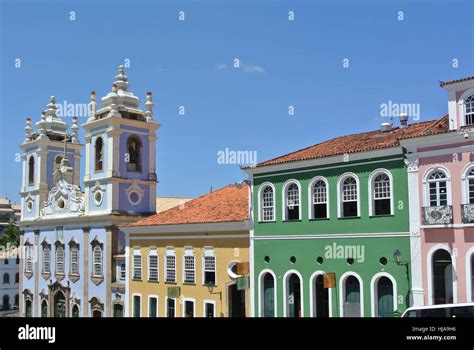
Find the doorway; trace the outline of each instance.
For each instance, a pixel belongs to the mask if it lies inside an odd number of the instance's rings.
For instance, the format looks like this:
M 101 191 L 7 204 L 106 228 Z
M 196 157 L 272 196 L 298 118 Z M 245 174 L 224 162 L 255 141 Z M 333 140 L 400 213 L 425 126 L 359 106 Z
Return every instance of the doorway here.
M 228 286 L 229 304 L 229 317 L 246 317 L 245 290 L 237 290 L 237 283 Z

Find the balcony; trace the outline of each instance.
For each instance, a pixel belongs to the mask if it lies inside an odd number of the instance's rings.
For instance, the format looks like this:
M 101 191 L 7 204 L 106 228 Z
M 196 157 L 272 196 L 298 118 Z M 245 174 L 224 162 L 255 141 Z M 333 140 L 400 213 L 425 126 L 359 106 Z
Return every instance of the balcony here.
M 423 207 L 423 225 L 441 225 L 452 224 L 453 220 L 453 213 L 451 205 L 445 205 L 441 206 L 437 206 Z
M 463 204 L 461 205 L 462 221 L 464 223 L 474 223 L 474 204 Z

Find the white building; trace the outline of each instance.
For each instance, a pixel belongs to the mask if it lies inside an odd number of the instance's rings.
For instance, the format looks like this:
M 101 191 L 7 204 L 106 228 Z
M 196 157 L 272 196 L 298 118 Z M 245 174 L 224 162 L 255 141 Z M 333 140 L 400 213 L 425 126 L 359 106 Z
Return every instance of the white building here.
M 17 259 L 17 249 L 13 249 L 7 252 L 0 252 L 0 257 L 0 317 L 9 311 L 18 309 L 19 299 L 19 259 Z

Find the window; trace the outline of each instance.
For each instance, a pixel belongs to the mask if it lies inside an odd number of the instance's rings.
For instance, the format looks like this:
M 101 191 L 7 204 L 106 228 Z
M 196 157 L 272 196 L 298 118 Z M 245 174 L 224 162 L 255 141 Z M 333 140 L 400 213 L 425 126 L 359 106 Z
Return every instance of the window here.
M 285 199 L 285 208 L 286 206 L 285 219 L 288 220 L 300 220 L 300 215 L 299 211 L 300 207 L 300 203 L 299 186 L 294 182 L 288 184 L 286 188 Z
M 322 219 L 328 217 L 328 207 L 327 198 L 328 200 L 327 191 L 327 186 L 326 182 L 322 179 L 318 179 L 312 183 L 312 192 L 310 198 L 312 198 L 312 213 L 310 217 L 314 219 Z
M 32 263 L 33 257 L 32 247 L 30 243 L 26 244 L 25 245 L 25 272 L 30 273 L 33 271 L 33 261 Z
M 166 282 L 172 282 L 172 283 L 176 282 L 176 259 L 174 249 L 170 248 L 168 248 L 166 252 L 165 263 L 165 270 L 166 274 L 165 279 Z
M 126 266 L 125 262 L 121 262 L 119 266 L 119 280 L 123 282 L 124 281 L 126 280 Z
M 214 251 L 212 247 L 205 247 L 204 258 L 203 256 L 204 276 L 204 284 L 209 285 L 216 285 L 216 259 L 214 253 Z
M 299 277 L 296 273 L 291 273 L 286 279 L 286 290 L 287 288 L 286 295 L 286 317 L 298 318 L 302 317 L 302 305 L 301 282 Z
M 44 318 L 48 317 L 48 305 L 46 300 L 43 300 L 41 303 L 41 317 Z
M 184 259 L 184 283 L 195 284 L 195 259 L 192 248 L 185 248 Z
M 373 210 L 372 215 L 376 216 L 381 215 L 391 215 L 391 181 L 389 176 L 385 173 L 379 173 L 374 176 L 372 186 Z
M 323 317 L 329 317 L 329 311 L 330 307 L 329 302 L 329 288 L 324 288 L 324 274 L 320 274 L 315 277 L 312 282 L 313 294 L 313 316 L 322 318 Z
M 186 300 L 185 298 L 184 303 L 184 317 L 188 318 L 192 318 L 195 317 L 194 306 L 195 305 L 194 300 Z
M 7 258 L 6 257 L 4 261 L 4 265 L 10 264 L 9 263 L 9 259 Z
M 150 249 L 149 254 L 148 261 L 149 265 L 148 266 L 148 280 L 151 281 L 158 281 L 158 270 L 159 272 L 158 261 L 157 250 L 155 249 Z
M 359 280 L 355 276 L 351 275 L 352 276 L 347 277 L 343 283 L 344 290 L 343 299 L 343 308 L 342 317 L 361 317 L 361 290 Z
M 445 173 L 439 170 L 437 170 L 432 172 L 429 176 L 428 181 L 428 192 L 429 206 L 443 206 L 448 205 L 447 188 L 447 178 Z
M 394 294 L 394 290 L 392 282 L 388 277 L 383 276 L 377 280 L 375 288 L 376 288 L 375 293 L 376 306 L 375 311 L 377 317 L 393 317 L 394 307 L 393 298 Z
M 137 136 L 130 136 L 127 141 L 128 158 L 127 167 L 127 171 L 137 172 L 141 172 L 141 164 L 142 148 L 142 144 L 140 140 Z
M 93 248 L 93 276 L 99 277 L 102 276 L 102 249 L 100 244 L 95 244 Z
M 74 306 L 73 304 L 72 311 L 72 317 L 74 318 L 78 318 L 79 316 L 79 308 L 77 304 L 75 304 Z
M 136 318 L 141 317 L 141 296 L 137 295 L 134 295 L 133 298 L 133 317 L 135 317 Z
M 73 275 L 79 275 L 79 250 L 78 245 L 72 245 L 70 248 L 70 274 Z
M 274 278 L 272 274 L 267 272 L 260 278 L 261 298 L 261 311 L 260 316 L 267 317 L 275 317 L 275 282 Z
M 341 196 L 342 208 L 341 217 L 358 217 L 358 187 L 357 180 L 352 176 L 348 176 L 343 179 L 341 185 Z
M 212 302 L 205 302 L 204 305 L 204 317 L 209 318 L 214 318 L 215 316 L 215 304 Z
M 29 185 L 33 185 L 35 181 L 34 176 L 35 178 L 35 160 L 34 156 L 30 156 L 28 163 L 28 183 Z
M 50 245 L 44 245 L 43 248 L 43 273 L 45 273 L 47 274 L 51 272 L 51 249 Z
M 18 285 L 19 281 L 19 273 L 16 273 L 15 276 L 15 283 L 17 283 Z
M 101 137 L 96 138 L 95 147 L 95 171 L 98 172 L 103 170 L 103 158 L 104 154 L 103 145 L 103 141 Z
M 453 268 L 451 254 L 447 251 L 443 249 L 439 249 L 432 255 L 432 277 L 433 293 L 432 291 L 433 304 L 443 304 L 454 303 L 453 288 L 454 277 L 453 272 Z
M 136 280 L 141 280 L 142 278 L 142 262 L 141 251 L 139 248 L 135 248 L 137 249 L 134 249 L 133 260 L 133 279 Z
M 157 297 L 154 297 L 150 296 L 149 299 L 149 308 L 148 317 L 157 317 L 157 306 L 158 300 L 157 302 Z
M 9 284 L 10 282 L 9 274 L 8 273 L 4 273 L 3 278 L 3 284 Z
M 170 318 L 174 318 L 175 316 L 175 307 L 176 303 L 175 299 L 167 298 L 167 311 L 166 316 Z
M 64 246 L 60 244 L 57 244 L 56 249 L 56 266 L 55 273 L 58 274 L 64 274 L 64 265 L 65 255 Z
M 471 169 L 467 175 L 467 203 L 470 204 L 474 204 L 474 168 L 472 169 Z
M 260 204 L 261 202 L 261 220 L 264 221 L 271 221 L 275 220 L 274 209 L 274 192 L 273 188 L 269 185 L 265 185 L 261 191 L 261 199 Z
M 470 125 L 474 124 L 474 95 L 472 95 L 468 97 L 465 102 L 465 123 L 466 125 Z

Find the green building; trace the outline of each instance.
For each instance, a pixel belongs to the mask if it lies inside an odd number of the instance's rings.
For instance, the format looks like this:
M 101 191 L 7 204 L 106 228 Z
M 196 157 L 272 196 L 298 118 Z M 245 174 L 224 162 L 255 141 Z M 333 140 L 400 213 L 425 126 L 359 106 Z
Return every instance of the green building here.
M 411 304 L 410 280 L 411 270 L 409 200 L 408 181 L 404 150 L 399 143 L 400 139 L 436 133 L 429 128 L 429 122 L 394 127 L 385 122 L 380 130 L 340 137 L 245 168 L 252 184 L 252 211 L 253 229 L 251 239 L 252 312 L 255 317 L 392 317 L 395 311 L 402 312 Z M 324 288 L 324 275 L 330 283 L 331 272 L 335 274 L 335 287 Z

